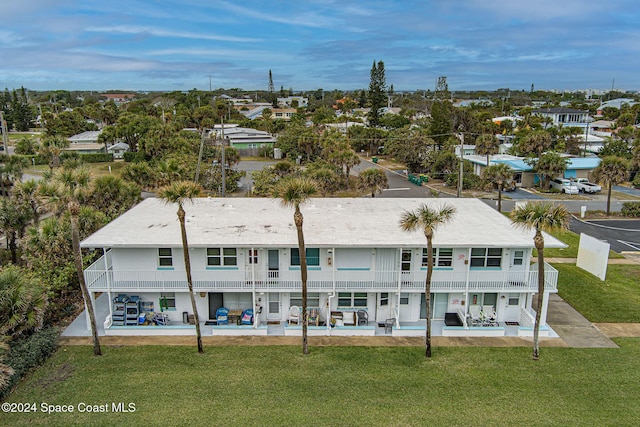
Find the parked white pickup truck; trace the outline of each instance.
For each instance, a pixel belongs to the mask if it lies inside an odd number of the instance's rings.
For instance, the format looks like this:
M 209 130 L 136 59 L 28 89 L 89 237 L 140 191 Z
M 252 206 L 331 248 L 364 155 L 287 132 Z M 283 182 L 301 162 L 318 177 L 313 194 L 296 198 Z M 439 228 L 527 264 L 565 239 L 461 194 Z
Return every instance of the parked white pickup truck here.
M 596 193 L 601 191 L 601 186 L 594 183 L 589 182 L 586 178 L 576 178 L 575 181 L 576 185 L 578 188 L 580 192 L 587 193 Z

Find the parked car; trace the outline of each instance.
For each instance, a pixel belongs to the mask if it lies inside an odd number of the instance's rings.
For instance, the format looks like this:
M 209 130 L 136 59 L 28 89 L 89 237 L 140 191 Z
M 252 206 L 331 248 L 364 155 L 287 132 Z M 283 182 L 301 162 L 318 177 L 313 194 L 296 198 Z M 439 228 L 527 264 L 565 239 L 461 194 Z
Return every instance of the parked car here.
M 550 181 L 550 187 L 556 189 L 562 192 L 560 193 L 571 194 L 578 194 L 579 192 L 578 187 L 573 182 L 568 179 L 562 178 L 555 178 Z
M 577 178 L 575 181 L 576 186 L 577 186 L 579 191 L 585 193 L 596 193 L 601 191 L 602 189 L 600 185 L 593 183 L 589 182 L 588 179 L 584 178 Z

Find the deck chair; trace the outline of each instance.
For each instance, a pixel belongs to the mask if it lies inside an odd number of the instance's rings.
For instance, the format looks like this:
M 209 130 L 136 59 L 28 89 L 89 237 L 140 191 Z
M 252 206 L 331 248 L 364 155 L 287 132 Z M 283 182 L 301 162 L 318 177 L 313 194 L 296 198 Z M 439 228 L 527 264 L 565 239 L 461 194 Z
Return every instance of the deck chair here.
M 319 324 L 319 310 L 314 308 L 315 309 L 310 309 L 308 315 L 307 320 L 307 324 L 310 325 L 316 324 L 314 325 L 316 326 L 320 325 Z
M 396 319 L 394 318 L 390 318 L 385 320 L 385 334 L 390 333 L 392 333 L 392 329 L 395 324 Z
M 481 307 L 478 305 L 473 305 L 469 306 L 469 316 L 471 320 L 471 325 L 480 325 L 482 320 L 481 317 Z
M 300 323 L 300 309 L 299 307 L 294 305 L 290 307 L 289 312 L 288 321 L 290 325 L 294 322 L 299 325 Z
M 356 314 L 357 314 L 357 325 L 360 326 L 364 326 L 368 325 L 368 312 L 364 310 L 358 310 Z
M 253 324 L 254 314 L 254 310 L 252 309 L 247 309 L 242 312 L 241 319 L 241 324 L 244 325 L 251 325 Z
M 496 317 L 496 313 L 493 306 L 486 305 L 488 306 L 482 306 L 482 312 L 484 315 L 484 321 L 490 325 L 494 325 L 495 324 L 497 319 Z
M 216 310 L 216 317 L 217 325 L 228 325 L 228 315 L 229 311 L 226 307 L 221 307 Z

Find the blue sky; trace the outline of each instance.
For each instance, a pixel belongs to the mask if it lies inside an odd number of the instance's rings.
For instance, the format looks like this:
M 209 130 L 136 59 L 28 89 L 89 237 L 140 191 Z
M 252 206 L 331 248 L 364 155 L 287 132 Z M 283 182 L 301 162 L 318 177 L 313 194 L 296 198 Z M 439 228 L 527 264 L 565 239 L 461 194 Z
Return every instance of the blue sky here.
M 213 88 L 267 89 L 270 68 L 276 90 L 282 86 L 296 90 L 367 88 L 372 62 L 381 60 L 385 63 L 387 82 L 397 90 L 433 89 L 437 76 L 446 75 L 451 90 L 512 88 L 529 90 L 533 83 L 537 89 L 610 89 L 615 78 L 615 87 L 622 90 L 640 90 L 640 9 L 637 0 L 499 0 L 379 1 L 321 0 L 317 1 L 115 0 L 0 0 L 0 86 L 11 88 L 23 86 L 33 90 L 61 89 L 96 90 L 184 90 Z

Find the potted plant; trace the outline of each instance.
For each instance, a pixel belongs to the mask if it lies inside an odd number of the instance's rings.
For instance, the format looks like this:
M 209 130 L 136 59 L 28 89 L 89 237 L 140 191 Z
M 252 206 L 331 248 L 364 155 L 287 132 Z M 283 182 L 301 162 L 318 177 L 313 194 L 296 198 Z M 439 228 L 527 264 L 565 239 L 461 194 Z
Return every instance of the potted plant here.
M 336 319 L 333 317 L 331 317 L 330 322 L 331 327 L 335 327 L 336 323 Z

